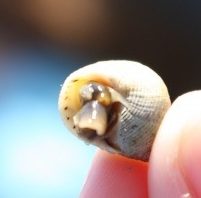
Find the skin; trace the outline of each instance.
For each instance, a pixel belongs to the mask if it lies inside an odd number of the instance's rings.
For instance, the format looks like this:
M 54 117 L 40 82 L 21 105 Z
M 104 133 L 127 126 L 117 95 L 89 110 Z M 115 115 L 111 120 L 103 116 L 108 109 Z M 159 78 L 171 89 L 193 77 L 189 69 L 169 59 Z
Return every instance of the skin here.
M 181 96 L 176 100 L 168 111 L 160 127 L 156 138 L 153 147 L 149 162 L 147 163 L 130 159 L 117 155 L 110 154 L 100 150 L 95 157 L 90 171 L 80 196 L 82 198 L 94 197 L 99 198 L 109 198 L 113 197 L 118 198 L 134 198 L 132 197 L 143 198 L 149 197 L 158 198 L 178 198 L 201 197 L 201 146 L 201 91 L 194 91 Z

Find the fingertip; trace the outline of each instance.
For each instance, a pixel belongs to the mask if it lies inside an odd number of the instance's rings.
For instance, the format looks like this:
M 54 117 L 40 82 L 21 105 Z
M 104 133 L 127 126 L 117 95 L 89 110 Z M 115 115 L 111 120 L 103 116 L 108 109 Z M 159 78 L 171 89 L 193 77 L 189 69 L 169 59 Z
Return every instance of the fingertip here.
M 148 197 L 147 190 L 147 163 L 126 158 L 119 155 L 111 154 L 104 151 L 99 151 L 95 157 L 92 166 L 85 184 L 81 193 L 81 198 L 87 198 L 91 197 L 102 198 L 109 198 L 113 197 L 118 198 L 131 198 L 136 197 L 143 198 Z
M 150 160 L 149 177 L 149 187 L 150 197 L 201 197 L 201 186 L 200 182 L 201 176 L 200 170 L 201 158 L 201 149 L 200 145 L 201 135 L 201 91 L 196 91 L 185 94 L 177 99 L 167 113 L 162 123 L 153 146 Z

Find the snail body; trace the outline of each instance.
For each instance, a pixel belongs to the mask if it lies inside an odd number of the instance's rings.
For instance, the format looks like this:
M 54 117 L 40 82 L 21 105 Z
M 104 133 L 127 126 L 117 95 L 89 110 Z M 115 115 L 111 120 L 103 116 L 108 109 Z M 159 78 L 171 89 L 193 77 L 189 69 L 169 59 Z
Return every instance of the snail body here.
M 83 67 L 72 73 L 65 81 L 62 87 L 59 98 L 59 110 L 64 122 L 71 132 L 88 143 L 96 145 L 102 149 L 106 150 L 113 153 L 119 153 L 125 156 L 145 161 L 149 159 L 151 149 L 156 133 L 165 114 L 171 103 L 166 86 L 161 78 L 151 69 L 139 63 L 130 61 L 103 61 Z

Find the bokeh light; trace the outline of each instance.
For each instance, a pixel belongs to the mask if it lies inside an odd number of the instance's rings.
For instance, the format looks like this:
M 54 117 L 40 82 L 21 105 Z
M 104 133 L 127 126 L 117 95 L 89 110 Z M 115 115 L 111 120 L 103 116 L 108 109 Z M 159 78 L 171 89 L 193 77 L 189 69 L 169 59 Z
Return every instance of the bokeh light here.
M 77 59 L 76 60 L 58 57 L 55 52 L 55 58 L 51 53 L 45 55 L 37 50 L 29 50 L 18 52 L 11 52 L 8 57 L 1 61 L 0 78 L 1 89 L 0 102 L 0 164 L 0 197 L 5 198 L 49 198 L 78 197 L 88 171 L 93 156 L 96 149 L 91 146 L 87 146 L 69 133 L 62 123 L 57 107 L 57 101 L 61 83 L 70 72 L 73 65 L 79 66 L 82 62 Z

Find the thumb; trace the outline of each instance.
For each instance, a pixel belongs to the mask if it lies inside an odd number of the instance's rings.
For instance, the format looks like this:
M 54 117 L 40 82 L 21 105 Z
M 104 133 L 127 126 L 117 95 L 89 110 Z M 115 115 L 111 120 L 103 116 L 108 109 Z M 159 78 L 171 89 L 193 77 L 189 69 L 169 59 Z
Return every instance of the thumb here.
M 149 188 L 150 196 L 155 198 L 162 197 L 174 198 L 181 197 L 185 198 L 190 197 L 201 197 L 201 127 L 201 91 L 194 91 L 180 97 L 175 101 L 165 117 L 157 135 L 153 148 L 150 160 L 149 177 Z

